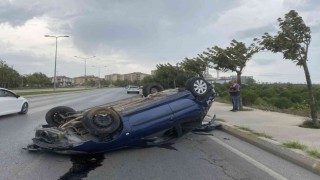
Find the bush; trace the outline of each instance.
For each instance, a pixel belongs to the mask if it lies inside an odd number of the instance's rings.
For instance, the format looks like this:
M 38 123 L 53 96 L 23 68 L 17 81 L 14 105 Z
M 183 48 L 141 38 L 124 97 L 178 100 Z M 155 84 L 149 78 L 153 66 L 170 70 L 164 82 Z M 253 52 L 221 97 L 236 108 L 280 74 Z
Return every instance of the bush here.
M 292 106 L 293 104 L 288 98 L 284 97 L 279 97 L 281 98 L 277 98 L 274 103 L 274 107 L 275 106 L 281 109 L 286 109 Z
M 255 92 L 251 90 L 246 90 L 248 91 L 243 91 L 242 94 L 242 99 L 243 105 L 250 105 L 254 104 L 254 103 L 258 97 L 258 96 Z
M 303 99 L 300 95 L 296 94 L 295 94 L 291 96 L 290 99 L 293 103 L 300 103 L 304 100 Z
M 255 101 L 254 103 L 255 105 L 268 106 L 268 103 L 262 98 L 258 97 Z

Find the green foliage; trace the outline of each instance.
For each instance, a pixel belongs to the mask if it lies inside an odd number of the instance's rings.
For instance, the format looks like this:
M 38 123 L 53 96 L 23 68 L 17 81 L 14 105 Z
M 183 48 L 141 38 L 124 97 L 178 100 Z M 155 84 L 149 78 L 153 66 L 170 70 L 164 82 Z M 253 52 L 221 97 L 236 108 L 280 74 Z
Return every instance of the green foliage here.
M 320 129 L 320 125 L 315 125 L 312 121 L 308 119 L 309 120 L 305 120 L 300 126 L 299 124 L 299 127 L 308 128 L 316 129 Z
M 276 84 L 255 84 L 251 85 L 246 85 L 242 86 L 241 91 L 243 99 L 243 104 L 247 106 L 253 106 L 258 107 L 263 109 L 276 110 L 276 109 L 281 110 L 288 110 L 296 112 L 299 110 L 299 113 L 303 115 L 308 114 L 310 110 L 310 107 L 308 101 L 308 93 L 305 92 L 307 88 L 303 85 L 298 85 Z M 230 96 L 228 92 L 227 93 L 228 85 L 226 84 L 215 84 L 215 91 L 219 94 L 219 98 L 225 102 L 230 102 Z M 320 88 L 313 88 L 317 95 L 320 95 Z M 320 104 L 316 104 L 318 109 L 320 109 Z
M 304 150 L 308 148 L 307 146 L 299 142 L 295 141 L 289 141 L 282 144 L 282 145 L 288 148 L 297 149 Z
M 212 63 L 216 65 L 215 69 L 226 72 L 227 71 L 229 71 L 236 72 L 238 77 L 238 83 L 241 84 L 241 80 L 240 77 L 244 68 L 245 68 L 247 62 L 251 59 L 254 54 L 258 52 L 258 48 L 253 44 L 251 44 L 248 48 L 244 43 L 233 40 L 232 41 L 229 47 L 228 47 L 224 49 L 217 46 L 210 48 L 207 49 L 207 52 L 204 52 L 204 53 Z
M 101 83 L 101 87 L 108 87 L 111 83 L 112 82 L 105 80 L 107 79 L 101 79 L 100 82 Z
M 287 98 L 285 97 L 281 97 L 279 98 L 278 98 L 274 101 L 274 105 L 278 108 L 282 109 L 286 109 L 292 106 L 292 102 Z
M 22 82 L 22 78 L 18 72 L 12 68 L 7 65 L 5 61 L 1 60 L 0 61 L 0 87 L 13 88 L 19 87 L 19 86 Z
M 275 53 L 279 52 L 283 53 L 283 58 L 291 60 L 297 63 L 297 65 L 302 65 L 307 59 L 308 48 L 311 41 L 311 32 L 309 27 L 304 23 L 303 19 L 299 16 L 297 12 L 292 10 L 286 14 L 284 19 L 278 18 L 280 30 L 275 36 L 271 36 L 270 34 L 266 33 L 263 35 L 261 40 L 255 39 L 257 41 L 266 49 L 271 51 Z
M 258 96 L 253 90 L 249 90 L 247 91 L 243 91 L 242 96 L 243 100 L 242 98 L 243 105 L 250 105 L 254 104 L 258 97 Z
M 156 74 L 156 79 L 160 80 L 163 85 L 167 88 L 171 87 L 174 88 L 176 87 L 176 80 L 178 76 L 179 72 L 179 70 L 178 66 L 174 66 L 169 63 L 165 64 L 157 64 L 156 67 L 157 67 Z
M 317 116 L 317 112 L 316 103 L 313 95 L 311 79 L 307 64 L 308 56 L 308 51 L 311 40 L 311 32 L 310 27 L 307 26 L 297 12 L 292 10 L 285 14 L 284 19 L 278 18 L 279 25 L 280 29 L 276 35 L 272 36 L 268 33 L 265 33 L 260 39 L 256 38 L 254 40 L 258 42 L 262 46 L 261 48 L 262 50 L 266 49 L 274 53 L 278 53 L 279 52 L 283 54 L 283 58 L 289 60 L 293 61 L 297 65 L 303 67 L 305 74 L 308 90 L 309 97 L 310 113 L 312 120 L 315 125 L 320 123 Z
M 184 71 L 194 75 L 198 75 L 199 77 L 203 77 L 203 72 L 207 69 L 205 68 L 209 67 L 209 62 L 208 58 L 207 58 L 202 55 L 198 55 L 198 57 L 191 59 L 185 58 L 185 60 L 180 63 L 180 64 Z
M 320 160 L 320 152 L 314 149 L 310 150 L 307 150 L 307 153 L 311 156 L 317 158 L 319 158 Z
M 272 136 L 269 135 L 263 132 L 264 133 L 258 132 L 257 132 L 247 127 L 241 126 L 235 126 L 239 129 L 241 129 L 241 130 L 250 132 L 250 133 L 260 137 L 269 138 L 267 139 L 272 139 Z
M 38 73 L 34 73 L 30 75 L 27 75 L 26 78 L 26 82 L 24 83 L 28 84 L 29 87 L 46 87 L 51 85 L 50 79 L 44 74 L 39 72 Z

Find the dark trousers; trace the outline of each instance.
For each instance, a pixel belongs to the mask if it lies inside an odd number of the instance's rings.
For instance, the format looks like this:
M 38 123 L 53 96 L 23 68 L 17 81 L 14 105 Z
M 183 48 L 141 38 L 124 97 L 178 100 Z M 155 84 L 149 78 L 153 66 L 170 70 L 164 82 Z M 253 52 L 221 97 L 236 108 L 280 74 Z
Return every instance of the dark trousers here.
M 231 110 L 239 110 L 239 106 L 240 96 L 231 96 L 232 103 L 233 105 L 233 109 Z

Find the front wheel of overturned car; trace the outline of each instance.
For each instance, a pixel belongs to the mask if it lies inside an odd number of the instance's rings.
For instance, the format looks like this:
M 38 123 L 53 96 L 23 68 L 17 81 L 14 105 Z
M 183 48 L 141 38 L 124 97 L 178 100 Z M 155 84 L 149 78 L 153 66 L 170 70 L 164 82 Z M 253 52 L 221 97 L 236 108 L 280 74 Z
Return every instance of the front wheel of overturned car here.
M 49 110 L 46 114 L 45 119 L 46 121 L 49 125 L 57 127 L 65 123 L 68 119 L 68 115 L 72 114 L 77 111 L 73 110 L 75 109 L 65 106 L 58 106 Z
M 198 77 L 194 77 L 194 78 L 189 79 L 186 84 L 186 89 L 190 91 L 195 97 L 202 97 L 206 96 L 209 91 L 210 91 L 208 83 L 202 78 Z
M 158 83 L 147 83 L 149 84 L 145 84 L 143 87 L 143 92 L 142 92 L 144 97 L 146 97 L 150 94 L 153 94 L 154 93 L 163 91 L 165 89 Z
M 121 126 L 121 122 L 120 117 L 117 112 L 112 109 L 108 108 L 96 108 L 88 111 L 84 113 L 82 120 L 81 120 L 84 127 L 88 130 L 90 134 L 98 136 L 104 136 L 112 133 L 116 131 Z

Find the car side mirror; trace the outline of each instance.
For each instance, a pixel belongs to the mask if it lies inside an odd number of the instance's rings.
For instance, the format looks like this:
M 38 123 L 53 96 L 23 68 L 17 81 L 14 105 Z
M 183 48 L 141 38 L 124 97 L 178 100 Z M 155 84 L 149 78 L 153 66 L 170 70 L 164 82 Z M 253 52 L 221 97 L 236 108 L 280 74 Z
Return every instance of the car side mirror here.
M 20 96 L 21 95 L 16 95 L 16 98 L 19 98 Z

